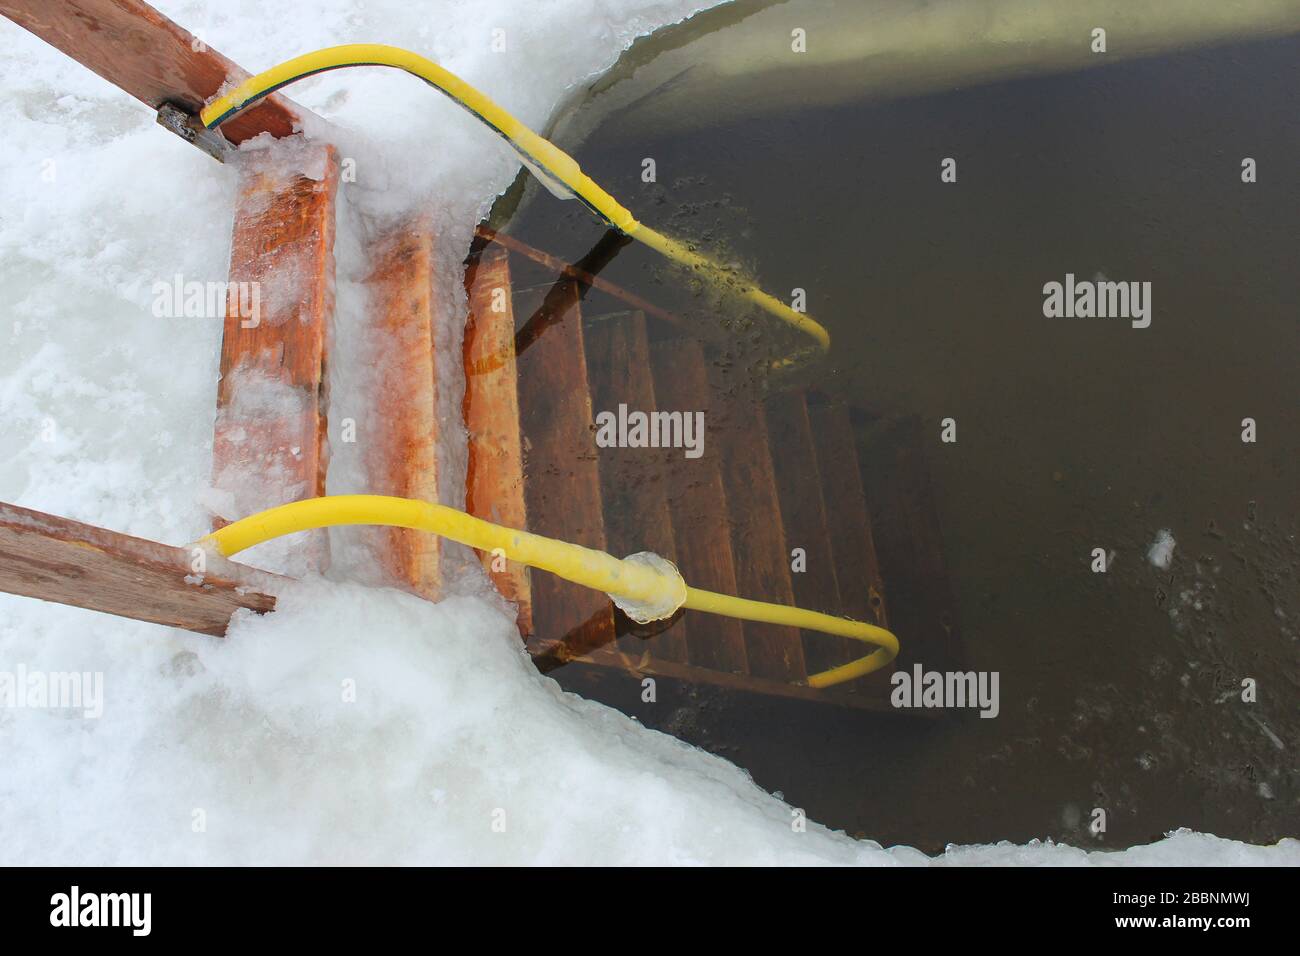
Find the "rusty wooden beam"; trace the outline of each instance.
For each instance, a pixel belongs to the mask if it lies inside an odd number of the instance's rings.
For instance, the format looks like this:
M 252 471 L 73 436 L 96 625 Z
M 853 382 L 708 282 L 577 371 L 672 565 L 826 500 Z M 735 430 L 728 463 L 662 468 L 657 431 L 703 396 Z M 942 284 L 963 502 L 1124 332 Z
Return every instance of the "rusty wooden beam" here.
M 803 391 L 789 391 L 772 395 L 766 402 L 766 420 L 774 453 L 773 460 L 781 513 L 789 547 L 804 550 L 805 569 L 792 575 L 794 596 L 799 606 L 832 614 L 842 613 L 837 567 L 831 547 L 831 518 L 826 509 L 806 400 Z M 862 654 L 861 643 L 806 630 L 803 636 L 806 664 L 811 673 L 837 665 Z
M 519 403 L 512 287 L 508 255 L 502 247 L 484 250 L 468 264 L 465 280 L 468 298 L 468 316 L 462 345 L 466 380 L 463 411 L 468 437 L 466 509 L 471 515 L 513 528 L 528 528 L 524 486 L 523 442 Z M 528 567 L 488 553 L 479 552 L 486 570 L 501 594 L 517 606 L 517 622 L 522 636 L 533 633 L 532 592 Z
M 731 541 L 727 503 L 717 455 L 706 453 L 698 459 L 687 459 L 679 452 L 668 460 L 664 485 L 671 516 L 679 567 L 686 580 L 696 587 L 731 595 L 738 594 L 735 555 Z M 701 346 L 695 339 L 673 339 L 654 343 L 649 349 L 658 411 L 705 412 L 706 424 L 709 419 L 710 401 L 707 367 Z M 704 668 L 747 675 L 746 644 L 741 620 L 713 615 L 687 615 L 687 638 L 690 662 Z
M 0 13 L 155 110 L 170 102 L 194 115 L 227 83 L 241 81 L 250 74 L 141 0 L 0 0 Z M 274 94 L 221 126 L 221 132 L 235 145 L 267 131 L 277 138 L 289 135 L 302 127 L 304 117 L 315 115 Z
M 523 433 L 527 441 L 525 493 L 529 530 L 602 551 L 606 548 L 591 399 L 588 386 L 583 330 L 577 285 L 574 281 L 568 297 L 553 304 L 558 315 L 547 321 L 548 333 L 535 341 L 527 353 L 518 357 L 520 415 Z M 564 660 L 615 640 L 613 608 L 607 596 L 546 573 L 532 576 L 534 631 L 531 644 Z
M 709 368 L 712 394 L 704 456 L 714 456 L 721 473 L 726 496 L 738 594 L 786 605 L 794 605 L 791 565 L 773 465 L 774 452 L 769 440 L 763 409 L 747 388 L 739 387 L 733 370 L 716 363 Z M 742 623 L 749 674 L 781 681 L 798 681 L 806 677 L 804 652 L 799 629 L 748 621 Z M 785 448 L 776 453 L 784 457 Z
M 400 224 L 373 243 L 370 250 L 371 270 L 366 280 L 373 331 L 369 364 L 383 373 L 375 378 L 376 394 L 371 398 L 377 417 L 365 442 L 369 493 L 438 502 L 438 465 L 436 454 L 438 431 L 435 365 L 434 248 L 432 225 L 426 218 Z M 411 529 L 367 528 L 380 564 L 391 582 L 434 601 L 441 592 L 441 537 Z
M 0 591 L 218 636 L 223 636 L 232 613 L 243 607 L 262 614 L 275 608 L 275 591 L 286 580 L 203 552 L 201 572 L 196 570 L 197 550 L 170 546 L 0 502 Z
M 663 478 L 667 456 L 680 454 L 675 450 L 610 448 L 600 448 L 598 453 L 607 542 L 610 552 L 620 557 L 648 550 L 676 562 L 677 551 Z M 648 412 L 657 409 L 644 314 L 637 312 L 624 320 L 598 323 L 584 331 L 594 412 L 615 411 L 621 402 L 631 409 Z M 655 659 L 684 662 L 688 659 L 687 616 L 683 614 L 678 621 L 647 639 L 629 636 L 620 641 L 623 648 L 639 654 L 648 652 Z
M 889 627 L 884 586 L 874 542 L 871 515 L 862 481 L 848 409 L 844 404 L 808 404 L 808 414 L 816 451 L 816 460 L 828 521 L 829 536 L 841 601 L 838 611 L 855 619 Z
M 289 166 L 275 149 L 243 158 L 230 261 L 231 288 L 223 337 L 214 446 L 213 486 L 224 501 L 216 517 L 218 525 L 268 507 L 324 493 L 326 406 L 324 392 L 325 333 L 333 308 L 333 246 L 338 164 L 334 147 L 305 143 L 294 146 L 297 162 Z M 320 567 L 325 563 L 324 532 L 315 532 L 307 566 Z

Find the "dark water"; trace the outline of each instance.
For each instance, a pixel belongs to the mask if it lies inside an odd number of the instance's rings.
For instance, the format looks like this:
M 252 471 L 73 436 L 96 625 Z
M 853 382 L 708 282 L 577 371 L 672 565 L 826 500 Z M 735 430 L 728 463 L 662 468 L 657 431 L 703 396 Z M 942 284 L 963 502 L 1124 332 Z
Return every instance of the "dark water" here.
M 1263 843 L 1300 833 L 1300 513 L 1297 244 L 1300 227 L 1300 37 L 1192 49 L 1088 70 L 987 82 L 906 97 L 859 99 L 755 116 L 721 110 L 714 121 L 664 135 L 611 112 L 601 96 L 574 108 L 592 134 L 570 147 L 585 170 L 644 221 L 746 265 L 774 295 L 808 289 L 808 311 L 831 330 L 833 353 L 805 375 L 833 397 L 876 412 L 920 415 L 968 666 L 1000 673 L 1001 715 L 989 721 L 965 714 L 931 724 L 774 700 L 733 703 L 702 693 L 643 705 L 632 686 L 602 694 L 644 722 L 729 757 L 818 821 L 882 841 L 938 849 L 946 843 L 1049 838 L 1114 848 L 1147 841 L 1180 826 Z M 1066 276 L 1151 282 L 1152 325 L 1138 330 L 1122 319 L 1043 317 L 1043 286 Z M 539 194 L 497 220 L 507 231 L 568 260 L 578 260 L 604 233 L 583 209 Z M 601 275 L 663 306 L 718 322 L 653 252 L 632 244 Z M 738 334 L 758 355 L 784 342 L 760 317 Z M 1170 569 L 1154 568 L 1145 553 L 1161 528 L 1178 540 Z M 1093 807 L 1106 808 L 1109 829 L 1098 838 L 1086 832 Z M 1091 550 L 1115 552 L 1108 573 L 1091 572 Z M 957 183 L 939 182 L 943 157 L 957 158 Z M 1258 161 L 1258 183 L 1241 183 L 1241 159 Z M 939 441 L 943 418 L 957 420 L 957 442 Z M 1244 417 L 1257 421 L 1258 442 L 1241 442 Z M 655 158 L 658 182 L 642 182 L 643 158 Z M 1240 699 L 1245 678 L 1257 681 L 1257 702 Z M 616 81 L 637 88 L 635 69 Z

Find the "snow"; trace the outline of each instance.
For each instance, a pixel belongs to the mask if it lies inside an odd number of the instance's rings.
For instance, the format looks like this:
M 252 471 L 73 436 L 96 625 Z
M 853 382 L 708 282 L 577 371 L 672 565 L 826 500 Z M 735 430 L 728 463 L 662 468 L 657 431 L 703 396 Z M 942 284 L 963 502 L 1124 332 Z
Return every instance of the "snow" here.
M 1160 529 L 1147 553 L 1148 560 L 1153 566 L 1166 571 L 1170 567 L 1176 542 L 1169 529 Z
M 103 675 L 102 714 L 94 719 L 52 708 L 0 708 L 0 864 L 293 863 L 734 863 L 925 864 L 918 851 L 855 841 L 810 822 L 735 766 L 561 689 L 529 664 L 500 602 L 473 573 L 459 575 L 454 596 L 436 605 L 366 585 L 368 556 L 346 532 L 337 533 L 331 579 L 310 578 L 285 590 L 275 614 L 237 616 L 225 641 L 0 594 L 0 670 Z M 0 129 L 0 275 L 8 306 L 0 322 L 0 499 L 179 545 L 208 529 L 207 505 L 227 504 L 210 473 L 221 319 L 153 315 L 155 282 L 226 280 L 235 173 L 155 126 L 151 112 L 7 21 L 0 21 Z M 348 70 L 297 84 L 288 95 L 332 120 L 336 145 L 357 173 L 341 192 L 330 422 L 353 418 L 364 436 L 376 370 L 365 364 L 364 244 L 402 214 L 417 208 L 438 224 L 440 339 L 444 501 L 463 500 L 464 432 L 458 420 L 460 330 L 465 308 L 458 271 L 473 225 L 514 176 L 518 159 L 494 136 L 417 80 L 384 70 Z M 225 4 L 161 0 L 158 8 L 251 70 L 327 44 L 367 40 L 417 49 L 478 85 L 537 129 L 575 86 L 605 70 L 636 36 L 710 5 L 702 0 L 486 0 L 426 3 L 315 0 L 307 17 L 296 0 Z M 1049 844 L 952 848 L 937 864 L 1300 863 L 1297 840 L 1265 849 L 1181 831 L 1152 846 L 1105 854 Z M 332 427 L 331 492 L 362 489 L 364 441 L 341 443 Z M 267 416 L 282 408 L 271 387 L 247 394 Z M 491 52 L 492 27 L 506 28 L 506 53 Z

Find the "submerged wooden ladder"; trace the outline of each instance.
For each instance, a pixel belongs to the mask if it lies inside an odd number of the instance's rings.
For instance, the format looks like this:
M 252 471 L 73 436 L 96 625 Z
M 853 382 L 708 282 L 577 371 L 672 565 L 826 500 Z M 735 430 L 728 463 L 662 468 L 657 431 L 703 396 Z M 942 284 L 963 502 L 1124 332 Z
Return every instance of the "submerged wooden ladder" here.
M 956 643 L 938 530 L 914 421 L 874 418 L 819 394 L 798 390 L 766 395 L 719 351 L 681 330 L 681 321 L 633 294 L 504 234 L 482 227 L 465 274 L 470 311 L 464 339 L 469 456 L 468 511 L 621 556 L 648 549 L 674 561 L 691 584 L 711 590 L 807 607 L 891 627 L 906 635 L 900 666 L 920 659 L 933 668 L 955 659 Z M 865 652 L 855 641 L 689 612 L 662 628 L 636 626 L 599 593 L 526 569 L 481 556 L 499 589 L 518 606 L 520 634 L 543 670 L 564 664 L 886 710 L 887 672 L 836 688 L 814 690 L 799 683 L 809 674 L 847 661 Z M 596 419 L 621 407 L 638 412 L 703 413 L 705 427 L 700 457 L 687 457 L 683 448 L 600 447 Z M 921 597 L 919 614 L 888 595 L 877 539 L 888 546 L 887 564 L 907 598 Z M 624 311 L 592 321 L 584 319 L 583 294 L 610 295 Z
M 363 445 L 370 493 L 439 500 L 438 429 L 451 412 L 462 412 L 469 433 L 466 507 L 473 515 L 618 554 L 650 549 L 676 562 L 693 586 L 889 624 L 904 640 L 898 666 L 943 667 L 955 660 L 957 645 L 938 529 L 914 421 L 876 418 L 808 391 L 762 394 L 707 344 L 681 332 L 665 309 L 507 236 L 482 228 L 467 261 L 468 320 L 462 348 L 466 382 L 462 409 L 443 409 L 435 371 L 436 330 L 450 318 L 435 313 L 433 223 L 416 214 L 371 245 L 367 283 L 376 363 L 384 368 L 386 416 L 357 442 Z M 334 306 L 334 229 L 340 160 L 332 147 L 298 140 L 293 166 L 242 156 L 229 279 L 275 287 L 263 313 L 251 318 L 232 294 L 225 320 L 214 436 L 213 484 L 220 503 L 214 525 L 281 503 L 324 494 L 329 455 L 328 344 Z M 864 646 L 818 634 L 689 612 L 661 628 L 640 628 L 615 610 L 606 596 L 489 555 L 481 556 L 495 587 L 516 606 L 519 631 L 540 668 L 592 668 L 611 677 L 647 675 L 750 692 L 887 710 L 888 672 L 824 691 L 800 683 L 806 675 L 864 653 Z M 190 586 L 184 552 L 9 507 L 0 511 L 0 589 L 215 634 L 235 607 L 273 608 L 275 577 L 232 563 L 207 585 Z M 159 122 L 221 159 L 229 146 L 261 134 L 292 137 L 310 114 L 276 94 L 211 135 L 197 128 L 192 117 L 222 84 L 245 73 L 140 0 L 0 0 L 1 12 L 159 111 Z M 595 415 L 622 405 L 634 411 L 704 413 L 703 454 L 688 458 L 682 449 L 598 447 Z M 441 594 L 442 554 L 439 538 L 409 530 L 377 529 L 371 541 L 385 580 L 429 599 Z M 300 570 L 323 569 L 329 562 L 327 534 L 314 531 L 297 550 Z M 621 317 L 585 322 L 582 299 L 591 290 L 620 299 Z M 550 283 L 546 294 L 522 292 L 516 274 L 528 271 Z

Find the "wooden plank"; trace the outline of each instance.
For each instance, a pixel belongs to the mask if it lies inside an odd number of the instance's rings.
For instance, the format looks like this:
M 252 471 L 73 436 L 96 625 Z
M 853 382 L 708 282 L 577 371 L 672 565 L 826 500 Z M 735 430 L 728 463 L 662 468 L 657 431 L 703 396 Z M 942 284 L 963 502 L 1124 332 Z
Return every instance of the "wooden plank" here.
M 524 353 L 517 353 L 520 413 L 525 445 L 525 498 L 529 530 L 600 550 L 606 550 L 599 475 L 594 443 L 592 405 L 588 385 L 578 283 L 567 279 L 567 290 L 550 290 L 542 323 L 546 330 Z M 546 573 L 531 576 L 534 630 L 529 650 L 565 661 L 615 639 L 612 605 L 607 596 Z
M 515 324 L 509 261 L 505 249 L 485 249 L 467 264 L 468 317 L 464 335 L 464 363 L 466 378 L 464 415 L 468 436 L 466 508 L 472 515 L 520 530 L 528 527 L 524 485 L 524 469 L 516 358 L 514 348 Z M 530 570 L 520 563 L 495 561 L 490 553 L 478 552 L 487 572 L 500 593 L 517 607 L 520 634 L 534 633 Z
M 304 172 L 292 172 L 276 151 L 250 154 L 241 164 L 230 264 L 231 287 L 223 336 L 214 447 L 213 485 L 223 500 L 218 504 L 217 525 L 274 505 L 324 494 L 325 454 L 325 409 L 324 390 L 325 333 L 333 308 L 333 237 L 338 165 L 334 147 L 303 144 L 298 148 Z M 324 532 L 314 532 L 306 552 L 308 567 L 322 567 L 326 560 Z
M 609 551 L 617 556 L 650 550 L 676 563 L 677 551 L 664 483 L 665 452 L 657 448 L 599 448 L 598 453 L 606 536 Z M 594 414 L 607 411 L 617 414 L 620 403 L 632 410 L 651 411 L 657 407 L 652 376 L 644 313 L 634 312 L 631 316 L 595 324 L 584 331 Z M 635 653 L 648 653 L 656 659 L 684 662 L 688 659 L 686 615 L 652 638 L 624 637 L 619 646 Z
M 962 652 L 930 476 L 925 462 L 920 421 L 911 417 L 885 420 L 872 424 L 858 448 L 862 479 L 871 510 L 874 540 L 882 572 L 888 577 L 890 625 L 900 639 L 901 650 L 895 666 L 903 670 L 918 662 L 928 669 L 949 670 L 961 668 Z
M 204 553 L 201 574 L 195 572 L 196 550 L 170 546 L 0 502 L 0 591 L 223 637 L 231 614 L 243 607 L 262 614 L 275 608 L 275 591 L 284 579 Z
M 716 454 L 709 454 L 707 436 L 710 396 L 705 360 L 700 344 L 692 339 L 675 339 L 655 343 L 650 350 L 654 388 L 659 411 L 704 412 L 706 425 L 706 454 L 695 460 L 673 455 L 665 477 L 665 488 L 671 515 L 679 567 L 690 586 L 733 595 L 737 593 L 734 553 L 732 548 L 726 499 Z M 748 673 L 745 640 L 740 620 L 698 613 L 690 618 L 687 636 L 690 661 L 701 667 L 741 674 Z
M 874 542 L 869 508 L 862 482 L 855 443 L 847 407 L 838 403 L 808 405 L 824 502 L 827 510 L 831 544 L 843 613 L 858 620 L 889 627 L 884 585 Z
M 384 371 L 375 377 L 373 404 L 378 413 L 365 447 L 369 492 L 438 503 L 437 420 L 433 291 L 434 285 L 433 234 L 429 221 L 422 219 L 400 224 L 370 246 L 371 270 L 366 280 L 373 328 L 371 366 Z M 441 537 L 409 529 L 373 528 L 365 531 L 389 581 L 433 601 L 441 592 Z
M 841 613 L 840 591 L 831 547 L 829 526 L 805 398 L 801 390 L 774 394 L 766 401 L 766 414 L 781 512 L 789 547 L 802 549 L 806 559 L 806 569 L 792 574 L 796 603 L 803 608 L 830 613 Z M 814 632 L 804 632 L 803 639 L 807 670 L 814 673 L 842 663 L 854 652 L 861 656 L 858 643 Z
M 225 84 L 243 81 L 249 74 L 147 4 L 133 0 L 0 0 L 0 13 L 156 110 L 169 101 L 195 115 Z M 311 114 L 275 93 L 220 127 L 227 140 L 237 144 L 267 131 L 277 138 L 292 135 Z
M 862 484 L 856 446 L 847 406 L 840 404 L 810 404 L 808 408 L 823 495 L 828 517 L 831 548 L 840 590 L 841 614 L 889 628 L 885 599 L 885 591 L 873 538 L 869 507 Z M 886 698 L 890 691 L 889 678 L 894 668 L 890 667 L 846 685 L 846 692 Z M 841 645 L 829 644 L 827 664 L 846 662 L 867 652 L 864 645 L 846 641 Z
M 713 393 L 707 434 L 713 450 L 706 444 L 705 455 L 716 455 L 726 495 L 738 591 L 741 596 L 787 605 L 795 604 L 790 561 L 763 409 L 730 368 L 715 363 L 709 370 Z M 804 654 L 799 629 L 746 621 L 743 625 L 749 674 L 784 681 L 800 681 L 806 676 Z

